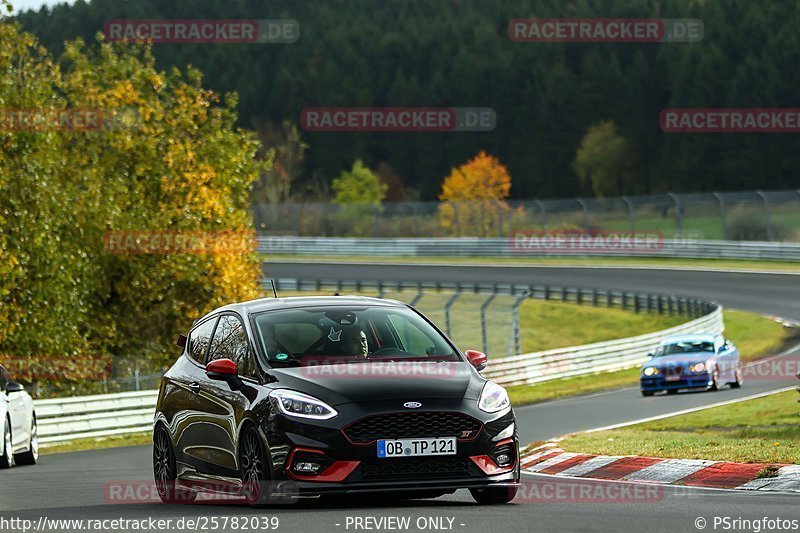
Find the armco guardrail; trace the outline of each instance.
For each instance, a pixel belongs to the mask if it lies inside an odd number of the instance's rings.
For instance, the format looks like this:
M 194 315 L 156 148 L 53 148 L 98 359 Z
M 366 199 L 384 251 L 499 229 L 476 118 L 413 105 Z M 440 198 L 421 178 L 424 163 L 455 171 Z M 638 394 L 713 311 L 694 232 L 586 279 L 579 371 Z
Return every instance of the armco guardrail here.
M 582 346 L 556 349 L 509 357 L 489 362 L 488 368 L 483 373 L 486 377 L 502 385 L 534 384 L 549 380 L 623 369 L 639 366 L 648 359 L 647 354 L 661 338 L 671 335 L 697 333 L 703 332 L 722 333 L 724 329 L 722 308 L 718 307 L 708 315 L 669 329 L 635 337 L 591 344 Z
M 257 239 L 259 252 L 263 254 L 350 256 L 365 256 L 429 257 L 440 256 L 525 258 L 530 257 L 582 257 L 591 256 L 614 257 L 648 257 L 665 258 L 800 261 L 800 244 L 780 242 L 698 240 L 689 238 L 679 239 L 664 239 L 661 243 L 614 247 L 613 242 L 611 246 L 594 248 L 551 245 L 533 246 L 523 243 L 515 243 L 514 237 L 496 238 L 461 237 L 395 238 L 297 237 L 293 236 L 261 236 Z
M 279 289 L 310 290 L 356 288 L 360 290 L 375 289 L 379 292 L 402 289 L 467 291 L 491 295 L 505 294 L 519 297 L 518 302 L 527 298 L 553 299 L 667 313 L 698 317 L 684 324 L 665 330 L 636 337 L 581 346 L 544 351 L 491 360 L 483 375 L 503 385 L 532 384 L 554 379 L 633 367 L 646 360 L 646 353 L 664 336 L 681 333 L 709 332 L 720 333 L 724 330 L 721 307 L 713 303 L 668 295 L 632 293 L 594 289 L 523 285 L 519 284 L 358 282 L 277 279 Z M 39 400 L 35 401 L 40 441 L 44 446 L 80 438 L 103 437 L 148 431 L 152 429 L 157 391 L 145 391 Z
M 145 391 L 39 400 L 34 401 L 38 425 L 39 440 L 43 445 L 83 438 L 113 436 L 152 430 L 157 391 Z

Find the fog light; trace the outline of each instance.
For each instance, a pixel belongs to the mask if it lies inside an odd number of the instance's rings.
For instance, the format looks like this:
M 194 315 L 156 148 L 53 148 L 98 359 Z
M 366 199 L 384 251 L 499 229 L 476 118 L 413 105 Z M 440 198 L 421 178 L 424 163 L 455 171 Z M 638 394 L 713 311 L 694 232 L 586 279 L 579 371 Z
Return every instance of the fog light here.
M 496 459 L 498 466 L 506 466 L 510 464 L 511 463 L 511 459 L 509 455 L 507 454 L 501 454 L 496 457 Z
M 311 474 L 315 474 L 320 470 L 321 464 L 313 462 L 296 462 L 294 465 L 294 470 L 298 473 Z

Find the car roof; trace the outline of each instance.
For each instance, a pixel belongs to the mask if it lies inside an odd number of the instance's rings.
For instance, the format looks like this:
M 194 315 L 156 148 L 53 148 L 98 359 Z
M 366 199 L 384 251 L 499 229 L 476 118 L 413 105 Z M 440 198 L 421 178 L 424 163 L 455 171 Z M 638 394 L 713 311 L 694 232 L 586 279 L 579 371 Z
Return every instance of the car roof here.
M 694 334 L 672 335 L 661 340 L 660 344 L 663 345 L 678 342 L 708 342 L 713 343 L 718 335 L 713 333 L 697 333 L 699 334 Z
M 227 311 L 233 311 L 245 315 L 280 309 L 287 309 L 307 307 L 330 306 L 365 306 L 363 305 L 390 307 L 406 307 L 407 304 L 396 300 L 380 298 L 357 296 L 305 296 L 301 297 L 264 298 L 231 304 L 216 309 L 205 315 L 200 320 L 217 313 Z

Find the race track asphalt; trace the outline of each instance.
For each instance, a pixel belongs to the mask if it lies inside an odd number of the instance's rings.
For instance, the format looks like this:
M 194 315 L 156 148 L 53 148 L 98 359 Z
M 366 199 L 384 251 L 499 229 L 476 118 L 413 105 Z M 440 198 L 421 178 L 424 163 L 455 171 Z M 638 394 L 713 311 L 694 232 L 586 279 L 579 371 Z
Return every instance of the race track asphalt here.
M 702 516 L 707 531 L 770 529 L 761 522 L 746 524 L 742 520 L 782 519 L 800 521 L 800 495 L 687 488 L 666 491 L 653 498 L 630 497 L 630 485 L 612 481 L 589 503 L 553 492 L 546 493 L 544 487 L 567 482 L 542 476 L 526 475 L 523 495 L 510 505 L 490 507 L 475 505 L 466 491 L 432 500 L 398 502 L 387 496 L 377 503 L 360 499 L 344 504 L 313 502 L 255 510 L 234 504 L 215 504 L 168 506 L 157 503 L 110 504 L 107 499 L 110 482 L 152 480 L 149 445 L 42 456 L 40 465 L 0 472 L 0 531 L 22 531 L 7 520 L 18 517 L 38 523 L 41 517 L 82 519 L 211 517 L 276 516 L 281 521 L 278 531 L 309 532 L 389 530 L 374 528 L 374 521 L 355 528 L 356 518 L 402 517 L 411 519 L 407 531 L 511 532 L 516 531 L 699 531 L 694 522 Z M 642 290 L 689 295 L 715 300 L 727 306 L 800 319 L 800 277 L 790 275 L 607 268 L 473 267 L 270 263 L 270 276 L 296 278 L 485 281 L 563 285 L 631 290 Z M 793 385 L 789 380 L 748 382 L 742 389 L 642 398 L 636 389 L 623 389 L 544 403 L 516 409 L 523 440 L 538 440 L 570 432 L 665 413 Z M 416 522 L 427 518 L 442 519 L 444 527 L 436 529 Z M 729 520 L 727 530 L 721 522 L 714 528 L 714 518 Z M 161 531 L 177 531 L 174 523 Z M 65 531 L 71 528 L 53 528 L 49 530 Z

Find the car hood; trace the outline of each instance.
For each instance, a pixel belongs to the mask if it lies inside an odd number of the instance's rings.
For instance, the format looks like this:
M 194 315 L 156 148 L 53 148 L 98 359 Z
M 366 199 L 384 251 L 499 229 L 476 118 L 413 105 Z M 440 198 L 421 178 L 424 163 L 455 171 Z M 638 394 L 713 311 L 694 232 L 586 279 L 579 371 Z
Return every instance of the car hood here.
M 694 353 L 680 354 L 658 357 L 652 359 L 646 363 L 643 367 L 652 366 L 662 367 L 673 366 L 681 366 L 701 362 L 705 363 L 706 361 L 715 360 L 715 354 L 707 352 L 696 352 Z
M 272 387 L 291 389 L 312 395 L 332 405 L 348 403 L 401 399 L 405 400 L 478 398 L 485 381 L 467 362 L 416 363 L 388 362 L 384 363 L 365 363 L 322 365 L 273 369 L 269 373 L 276 379 Z

